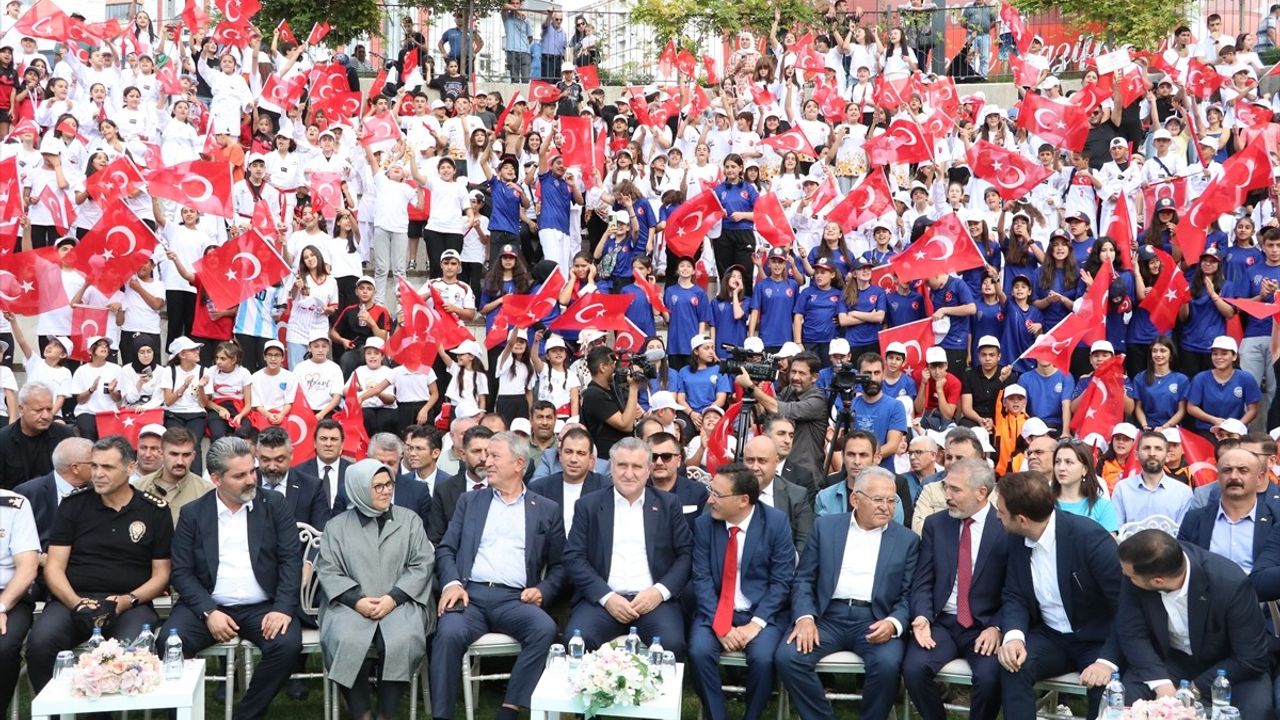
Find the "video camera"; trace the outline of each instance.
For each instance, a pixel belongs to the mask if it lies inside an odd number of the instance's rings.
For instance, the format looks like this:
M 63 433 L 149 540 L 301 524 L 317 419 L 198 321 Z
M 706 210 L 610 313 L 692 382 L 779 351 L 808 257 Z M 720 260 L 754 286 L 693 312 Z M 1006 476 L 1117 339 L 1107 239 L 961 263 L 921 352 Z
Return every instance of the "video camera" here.
M 641 353 L 615 355 L 616 365 L 614 372 L 614 382 L 625 386 L 626 382 L 632 377 L 639 378 L 655 379 L 659 376 L 656 364 L 666 358 L 665 352 L 659 348 Z
M 767 354 L 754 352 L 724 342 L 720 348 L 728 354 L 728 358 L 721 361 L 720 366 L 722 374 L 732 377 L 738 377 L 744 369 L 753 382 L 763 382 L 773 380 L 775 375 L 775 356 Z
M 858 372 L 856 367 L 851 361 L 832 366 L 832 379 L 831 388 L 842 393 L 850 393 L 858 386 L 864 386 L 874 382 L 870 375 Z

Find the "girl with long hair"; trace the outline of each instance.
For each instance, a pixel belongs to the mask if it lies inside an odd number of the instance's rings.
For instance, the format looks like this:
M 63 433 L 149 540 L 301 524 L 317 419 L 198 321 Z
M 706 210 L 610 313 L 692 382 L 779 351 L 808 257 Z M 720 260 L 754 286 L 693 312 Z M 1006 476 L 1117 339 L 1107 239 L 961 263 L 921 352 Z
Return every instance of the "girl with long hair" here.
M 850 359 L 855 362 L 866 352 L 878 353 L 880 349 L 878 338 L 886 314 L 887 304 L 887 293 L 882 287 L 871 285 L 872 264 L 860 259 L 854 262 L 854 268 L 844 285 L 843 301 L 846 308 L 839 316 L 839 323 L 851 348 Z
M 296 369 L 303 361 L 314 332 L 329 330 L 329 318 L 339 307 L 337 284 L 323 255 L 316 245 L 306 245 L 299 254 L 299 265 L 290 291 L 291 309 L 286 331 L 289 365 L 290 369 Z
M 212 442 L 229 434 L 243 422 L 252 409 L 252 376 L 241 364 L 242 350 L 235 341 L 223 341 L 216 344 L 213 364 L 205 374 L 200 390 L 200 396 L 207 413 L 207 421 Z
M 556 406 L 556 414 L 559 419 L 565 419 L 579 414 L 579 406 L 581 386 L 576 374 L 570 371 L 568 350 L 564 339 L 557 335 L 545 336 L 541 329 L 534 334 L 534 346 L 543 346 L 543 357 L 539 357 L 537 353 L 530 354 L 530 365 L 536 376 L 536 401 L 547 401 Z
M 1212 367 L 1209 348 L 1216 337 L 1226 334 L 1226 321 L 1236 314 L 1236 309 L 1224 299 L 1235 295 L 1233 286 L 1226 280 L 1219 252 L 1216 247 L 1206 247 L 1195 269 L 1188 279 L 1192 300 L 1179 308 L 1178 319 L 1183 331 L 1180 337 L 1181 355 L 1180 370 L 1190 378 Z
M 745 295 L 745 269 L 735 264 L 724 272 L 718 285 L 719 291 L 712 303 L 711 311 L 712 317 L 711 334 L 715 347 L 720 347 L 725 344 L 740 348 L 747 335 L 748 318 L 752 308 L 751 298 Z
M 509 333 L 496 363 L 497 386 L 498 390 L 494 410 L 509 422 L 516 418 L 528 418 L 532 400 L 532 388 L 533 366 L 531 360 L 531 346 L 528 340 L 527 332 L 513 327 Z
M 1149 346 L 1150 365 L 1133 376 L 1132 384 L 1135 394 L 1135 417 L 1143 430 L 1153 430 L 1158 432 L 1180 425 L 1186 414 L 1186 398 L 1190 383 L 1188 376 L 1173 369 L 1177 356 L 1177 347 L 1169 335 L 1160 335 L 1153 340 Z

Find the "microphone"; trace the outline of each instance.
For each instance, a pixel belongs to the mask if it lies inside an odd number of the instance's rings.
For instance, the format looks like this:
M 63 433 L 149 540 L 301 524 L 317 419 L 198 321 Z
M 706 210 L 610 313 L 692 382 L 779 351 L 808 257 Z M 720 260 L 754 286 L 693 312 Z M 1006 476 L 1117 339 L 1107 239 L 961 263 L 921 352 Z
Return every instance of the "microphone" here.
M 644 357 L 647 362 L 654 363 L 664 360 L 667 356 L 664 350 L 660 349 L 653 349 L 645 352 Z

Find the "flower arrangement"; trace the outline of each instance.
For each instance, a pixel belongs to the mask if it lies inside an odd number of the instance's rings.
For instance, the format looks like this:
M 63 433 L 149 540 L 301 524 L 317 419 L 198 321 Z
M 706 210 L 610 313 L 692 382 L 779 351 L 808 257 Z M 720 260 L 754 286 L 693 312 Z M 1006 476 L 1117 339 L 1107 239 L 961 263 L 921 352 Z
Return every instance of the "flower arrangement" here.
M 1196 715 L 1194 709 L 1182 705 L 1180 701 L 1172 697 L 1164 697 L 1152 701 L 1144 700 L 1135 701 L 1131 707 L 1125 711 L 1124 720 L 1195 720 Z
M 149 692 L 157 688 L 163 680 L 162 664 L 157 656 L 147 651 L 127 648 L 114 639 L 109 639 L 91 651 L 81 654 L 71 673 L 71 687 L 73 696 L 91 698 L 115 694 L 136 695 Z
M 572 692 L 580 698 L 584 706 L 584 714 L 587 719 L 593 718 L 607 707 L 618 705 L 636 706 L 654 699 L 658 696 L 662 679 L 658 668 L 650 665 L 643 656 L 631 654 L 609 642 L 596 651 L 585 656 L 578 667 L 570 672 L 569 682 Z

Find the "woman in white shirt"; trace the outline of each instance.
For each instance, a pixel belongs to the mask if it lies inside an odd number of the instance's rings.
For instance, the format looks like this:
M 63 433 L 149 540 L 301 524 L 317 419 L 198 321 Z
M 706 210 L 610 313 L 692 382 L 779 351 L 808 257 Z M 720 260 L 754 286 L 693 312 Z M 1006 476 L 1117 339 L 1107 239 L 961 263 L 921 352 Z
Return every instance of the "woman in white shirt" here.
M 122 364 L 119 385 L 121 391 L 123 404 L 131 408 L 146 409 L 160 407 L 163 401 L 163 395 L 160 385 L 160 373 L 165 371 L 156 362 L 157 354 L 156 345 L 144 344 L 135 348 L 136 358 L 132 363 Z
M 381 338 L 371 337 L 365 343 L 363 352 L 366 363 L 355 370 L 354 375 L 365 428 L 370 437 L 380 432 L 395 430 L 396 410 L 397 397 L 392 389 L 393 370 L 384 364 L 384 342 Z
M 123 301 L 124 319 L 121 325 L 122 335 L 121 357 L 123 362 L 131 362 L 136 359 L 136 348 L 141 342 L 148 341 L 158 346 L 160 342 L 160 310 L 165 305 L 165 291 L 164 284 L 154 276 L 155 265 L 154 260 L 148 258 L 139 269 L 135 276 L 130 279 L 124 290 Z
M 245 79 L 237 71 L 237 62 L 235 56 L 229 53 L 223 53 L 219 62 L 220 71 L 215 71 L 208 67 L 206 60 L 213 55 L 211 45 L 206 45 L 203 53 L 195 59 L 198 74 L 204 79 L 211 89 L 212 97 L 209 108 L 214 130 L 240 129 L 241 112 L 245 112 L 253 105 L 254 97 Z
M 74 200 L 76 204 L 76 219 L 73 225 L 73 230 L 77 238 L 82 239 L 98 222 L 102 216 L 102 209 L 96 198 L 87 192 L 86 185 L 88 178 L 105 167 L 108 163 L 106 154 L 100 151 L 92 154 L 89 159 L 86 168 L 86 173 L 73 184 Z
M 121 136 L 128 144 L 137 141 L 150 142 L 156 139 L 156 123 L 151 106 L 142 104 L 142 93 L 139 88 L 131 86 L 124 89 L 123 97 L 123 106 L 110 114 L 111 118 L 117 122 Z
M 880 55 L 880 62 L 883 76 L 887 79 L 898 79 L 905 78 L 917 69 L 918 60 L 913 50 L 907 46 L 901 28 L 895 27 L 889 30 L 884 52 Z
M 171 115 L 161 131 L 161 158 L 167 166 L 199 159 L 199 152 L 202 148 L 202 141 L 197 131 L 191 122 L 190 103 L 185 100 L 180 100 L 174 104 Z
M 71 392 L 75 395 L 77 403 L 74 412 L 74 422 L 80 436 L 96 441 L 98 437 L 96 413 L 118 411 L 123 397 L 119 386 L 120 366 L 108 361 L 112 350 L 109 339 L 101 336 L 87 338 L 90 361 L 79 366 L 72 377 Z
M 296 369 L 303 361 L 313 333 L 317 330 L 328 330 L 330 315 L 338 309 L 337 285 L 318 247 L 314 245 L 308 245 L 300 252 L 300 265 L 291 290 L 292 306 L 286 332 L 286 341 L 288 348 L 289 367 Z
M 498 392 L 493 411 L 506 418 L 529 417 L 532 398 L 532 381 L 533 371 L 526 331 L 513 328 L 498 358 L 496 372 Z

